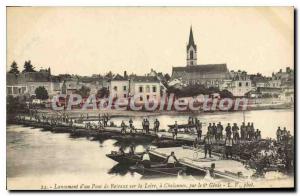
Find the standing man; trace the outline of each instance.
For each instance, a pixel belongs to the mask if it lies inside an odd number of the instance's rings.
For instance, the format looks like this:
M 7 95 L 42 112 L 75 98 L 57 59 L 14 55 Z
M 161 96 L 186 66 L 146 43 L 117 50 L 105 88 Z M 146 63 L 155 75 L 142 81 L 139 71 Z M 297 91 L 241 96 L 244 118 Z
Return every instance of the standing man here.
M 160 123 L 157 118 L 154 123 L 154 131 L 156 134 L 159 130 Z
M 239 139 L 239 131 L 238 133 L 239 129 L 239 128 L 235 122 L 232 128 L 233 136 L 233 141 L 234 139 L 236 143 Z
M 214 122 L 212 128 L 213 135 L 213 139 L 215 139 L 216 141 L 217 135 L 217 127 Z
M 200 124 L 196 126 L 197 133 L 197 137 L 199 141 L 201 141 L 202 133 L 202 126 L 200 126 Z
M 249 122 L 248 123 L 246 127 L 246 138 L 244 139 L 249 140 L 250 140 L 251 130 L 251 126 Z
M 241 132 L 241 140 L 244 140 L 245 139 L 246 127 L 244 122 L 243 122 L 240 128 Z
M 174 126 L 173 139 L 175 139 L 175 136 L 177 140 L 178 126 L 177 122 L 176 120 Z
M 146 119 L 145 124 L 146 132 L 148 135 L 150 128 L 149 130 L 150 125 L 148 119 Z
M 145 124 L 146 119 L 144 118 L 142 122 L 142 127 L 143 131 L 146 131 Z
M 207 126 L 208 132 L 207 130 L 207 135 L 210 134 L 212 134 L 212 126 L 210 122 L 208 128 Z
M 231 132 L 232 134 L 231 129 L 230 123 L 229 122 L 226 128 L 225 127 L 226 134 L 226 138 L 230 136 L 231 138 Z
M 208 157 L 207 156 L 207 152 L 208 153 L 210 158 L 212 158 L 211 153 L 212 147 L 212 143 L 211 136 L 208 134 L 207 134 L 204 140 L 205 157 L 204 158 Z
M 225 152 L 227 160 L 229 157 L 229 154 L 232 160 L 232 154 L 233 140 L 231 137 L 232 136 L 228 136 L 227 138 L 226 136 L 225 143 Z
M 121 128 L 121 133 L 126 133 L 126 126 L 123 120 L 122 119 Z
M 223 139 L 223 127 L 220 121 L 217 125 L 217 140 L 219 140 Z
M 131 130 L 133 126 L 133 122 L 132 118 L 130 118 L 129 123 L 129 127 Z
M 279 126 L 276 133 L 277 138 L 277 142 L 280 142 L 281 140 L 281 130 Z

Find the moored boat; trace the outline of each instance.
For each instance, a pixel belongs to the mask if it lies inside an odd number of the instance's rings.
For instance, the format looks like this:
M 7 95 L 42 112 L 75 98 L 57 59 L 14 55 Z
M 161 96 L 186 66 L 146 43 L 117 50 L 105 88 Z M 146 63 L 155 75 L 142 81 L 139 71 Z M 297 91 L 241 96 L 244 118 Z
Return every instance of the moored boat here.
M 137 153 L 133 154 L 127 153 L 119 153 L 115 151 L 113 151 L 109 154 L 106 154 L 107 157 L 119 163 L 126 165 L 133 165 L 140 161 L 141 159 L 142 153 Z
M 143 176 L 159 177 L 163 176 L 167 176 L 169 177 L 174 176 L 174 177 L 185 172 L 186 171 L 186 167 L 181 166 L 171 167 L 167 167 L 167 165 L 165 164 L 150 164 L 152 165 L 148 168 L 144 167 L 142 164 L 138 164 L 133 166 L 132 166 L 129 168 L 130 170 L 140 174 Z

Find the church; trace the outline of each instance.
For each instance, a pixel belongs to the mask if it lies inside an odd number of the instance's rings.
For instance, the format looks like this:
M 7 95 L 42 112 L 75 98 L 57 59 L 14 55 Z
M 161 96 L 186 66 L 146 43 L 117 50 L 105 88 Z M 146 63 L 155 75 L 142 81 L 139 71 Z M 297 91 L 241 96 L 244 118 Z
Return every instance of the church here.
M 201 84 L 206 86 L 207 87 L 219 87 L 219 85 L 223 83 L 223 81 L 229 78 L 229 72 L 226 64 L 197 64 L 197 46 L 194 41 L 192 26 L 190 29 L 189 40 L 186 48 L 187 62 L 186 66 L 182 67 L 173 67 L 172 70 L 172 79 L 180 79 L 183 83 L 192 85 L 193 84 Z

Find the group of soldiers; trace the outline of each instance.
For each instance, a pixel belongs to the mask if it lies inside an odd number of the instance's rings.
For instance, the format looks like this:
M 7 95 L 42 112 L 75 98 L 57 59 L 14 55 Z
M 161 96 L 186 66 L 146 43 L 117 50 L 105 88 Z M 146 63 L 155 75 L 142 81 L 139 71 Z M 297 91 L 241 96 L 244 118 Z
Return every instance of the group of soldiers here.
M 144 118 L 142 122 L 142 131 L 148 134 L 150 133 L 150 123 L 148 119 L 146 118 Z M 160 123 L 158 120 L 159 119 L 155 119 L 153 127 L 153 130 L 156 134 L 159 131 Z M 130 117 L 129 122 L 129 127 L 130 133 L 136 133 L 136 129 L 133 124 L 133 121 Z M 128 127 L 122 119 L 121 126 L 121 133 L 126 133 L 126 128 Z
M 237 123 L 233 123 L 232 127 L 231 125 L 232 124 L 228 123 L 224 130 L 224 128 L 220 121 L 218 124 L 213 123 L 209 123 L 208 127 L 207 128 L 207 133 L 203 140 L 204 144 L 205 158 L 206 158 L 208 154 L 210 158 L 211 156 L 212 147 L 215 143 L 219 143 L 220 140 L 223 140 L 224 135 L 225 136 L 224 145 L 224 150 L 226 158 L 232 158 L 233 152 L 232 147 L 233 149 L 233 144 L 237 144 L 240 140 L 253 141 L 257 141 L 261 139 L 261 131 L 258 129 L 255 130 L 253 123 L 248 123 L 247 125 L 243 122 L 241 126 L 239 127 Z M 200 140 L 201 142 L 202 130 L 202 126 L 196 126 L 197 133 L 197 137 L 194 142 L 194 147 L 198 147 Z M 223 131 L 225 131 L 225 134 L 223 134 Z
M 227 138 L 231 138 L 237 142 L 237 141 L 242 140 L 246 140 L 250 141 L 255 140 L 260 140 L 261 138 L 261 131 L 258 129 L 255 130 L 253 123 L 248 123 L 246 126 L 244 121 L 240 127 L 235 123 L 233 123 L 232 127 L 230 123 L 229 122 L 225 128 L 225 139 Z M 223 139 L 224 137 L 224 133 L 223 135 L 224 128 L 220 121 L 218 124 L 214 123 L 209 123 L 208 127 L 207 128 L 207 135 L 211 136 L 215 141 L 218 141 Z M 200 123 L 201 126 L 196 126 L 197 134 L 198 138 L 196 139 L 201 140 L 202 132 L 202 124 Z
M 285 126 L 282 130 L 279 126 L 276 133 L 277 138 L 277 142 L 281 143 L 282 142 L 288 142 L 291 137 L 290 131 L 287 131 Z

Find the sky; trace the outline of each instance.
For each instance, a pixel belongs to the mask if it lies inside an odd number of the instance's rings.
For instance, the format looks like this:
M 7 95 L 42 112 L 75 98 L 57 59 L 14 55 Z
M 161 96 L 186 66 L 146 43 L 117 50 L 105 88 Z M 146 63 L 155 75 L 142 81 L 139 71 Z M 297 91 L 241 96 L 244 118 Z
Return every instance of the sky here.
M 7 70 L 13 61 L 17 62 L 20 69 L 22 69 L 25 61 L 30 60 L 37 69 L 51 67 L 52 74 L 61 74 L 66 73 L 83 75 L 104 74 L 110 71 L 121 74 L 125 71 L 142 75 L 150 72 L 151 68 L 159 72 L 171 73 L 172 67 L 181 66 L 186 66 L 186 45 L 188 41 L 189 31 L 192 25 L 197 51 L 198 64 L 213 64 L 226 63 L 229 70 L 244 70 L 250 73 L 262 73 L 267 75 L 289 66 L 294 68 L 294 11 L 292 7 L 176 7 L 7 7 Z

